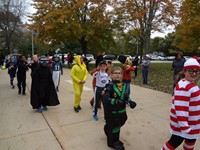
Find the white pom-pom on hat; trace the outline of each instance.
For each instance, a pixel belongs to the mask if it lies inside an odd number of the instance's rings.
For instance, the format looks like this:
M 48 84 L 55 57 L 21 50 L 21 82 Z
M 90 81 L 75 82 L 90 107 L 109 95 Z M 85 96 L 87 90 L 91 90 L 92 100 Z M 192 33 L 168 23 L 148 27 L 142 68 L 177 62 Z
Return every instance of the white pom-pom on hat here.
M 195 59 L 193 58 L 191 58 L 187 60 L 184 64 L 184 69 L 196 69 L 200 70 L 200 66 L 199 62 Z

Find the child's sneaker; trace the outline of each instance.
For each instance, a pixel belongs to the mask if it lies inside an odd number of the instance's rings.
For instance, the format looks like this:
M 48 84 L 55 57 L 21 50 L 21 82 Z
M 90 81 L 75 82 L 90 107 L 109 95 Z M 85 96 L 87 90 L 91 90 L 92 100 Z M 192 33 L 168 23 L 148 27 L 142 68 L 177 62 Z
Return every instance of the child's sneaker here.
M 79 105 L 78 108 L 80 111 L 82 109 Z
M 47 106 L 43 106 L 43 110 L 47 111 L 48 110 Z
M 38 112 L 41 113 L 42 113 L 42 108 L 40 107 L 38 107 Z
M 77 114 L 79 111 L 79 109 L 74 107 L 74 110 Z
M 98 116 L 97 115 L 93 115 L 93 119 L 96 121 L 98 121 Z

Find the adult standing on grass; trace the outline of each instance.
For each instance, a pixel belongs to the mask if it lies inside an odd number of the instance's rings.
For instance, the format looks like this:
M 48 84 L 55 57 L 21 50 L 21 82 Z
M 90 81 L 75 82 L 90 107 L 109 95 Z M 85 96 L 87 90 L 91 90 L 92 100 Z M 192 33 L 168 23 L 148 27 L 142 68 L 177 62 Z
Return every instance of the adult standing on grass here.
M 83 57 L 82 57 L 79 55 L 75 56 L 74 55 L 74 59 L 76 63 L 72 68 L 71 70 L 71 74 L 70 74 L 72 79 L 74 90 L 75 95 L 74 100 L 74 111 L 78 113 L 81 109 L 80 105 L 82 92 L 83 90 L 83 86 L 86 81 L 88 74 L 88 70 L 87 72 L 86 66 L 83 61 Z
M 143 84 L 146 85 L 147 85 L 148 79 L 148 75 L 150 63 L 150 61 L 148 57 L 148 56 L 145 55 L 143 61 L 142 59 L 141 67 L 142 65 L 142 70 Z
M 183 149 L 186 150 L 193 150 L 196 140 L 199 136 L 200 130 L 200 92 L 199 88 L 195 83 L 195 81 L 198 77 L 200 73 L 200 65 L 195 58 L 190 58 L 184 63 L 183 74 L 184 75 L 182 79 L 176 84 L 173 97 L 171 110 L 170 115 L 170 131 L 172 135 L 169 141 L 168 140 L 164 146 L 163 146 L 161 150 L 173 150 L 177 148 L 184 140 Z
M 183 65 L 184 67 L 185 60 L 182 55 L 181 53 L 177 53 L 174 60 L 173 61 L 172 66 L 173 74 L 173 78 L 175 82 L 176 77 L 179 72 L 183 70 Z M 174 86 L 175 88 L 175 84 L 176 84 L 174 81 Z

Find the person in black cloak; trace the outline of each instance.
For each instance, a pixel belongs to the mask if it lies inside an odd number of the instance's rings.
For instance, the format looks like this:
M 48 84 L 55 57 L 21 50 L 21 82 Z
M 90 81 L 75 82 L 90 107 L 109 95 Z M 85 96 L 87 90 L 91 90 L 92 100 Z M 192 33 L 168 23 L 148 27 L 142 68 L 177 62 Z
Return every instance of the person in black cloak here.
M 60 104 L 55 88 L 52 78 L 52 74 L 50 68 L 48 68 L 48 61 L 47 57 L 41 57 L 40 60 L 39 66 L 32 72 L 32 76 L 31 93 L 31 104 L 33 108 L 34 109 L 38 109 L 36 110 L 40 113 L 42 112 L 42 108 L 47 111 L 48 110 L 47 106 L 55 106 Z

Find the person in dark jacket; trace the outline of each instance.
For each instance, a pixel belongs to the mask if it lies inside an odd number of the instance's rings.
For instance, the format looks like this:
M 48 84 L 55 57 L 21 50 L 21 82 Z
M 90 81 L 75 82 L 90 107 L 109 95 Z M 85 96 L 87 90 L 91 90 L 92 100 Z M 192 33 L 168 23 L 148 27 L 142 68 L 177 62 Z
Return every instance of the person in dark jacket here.
M 26 89 L 26 72 L 28 69 L 28 64 L 26 60 L 25 56 L 21 56 L 20 55 L 19 60 L 17 63 L 18 70 L 17 71 L 17 80 L 18 84 L 17 82 L 18 90 L 18 94 L 21 94 L 21 90 L 23 95 L 27 94 L 25 93 Z
M 137 76 L 137 74 L 139 63 L 139 59 L 137 54 L 132 62 L 132 66 L 136 66 L 135 70 L 134 71 L 134 75 L 135 73 L 134 78 L 138 77 Z
M 122 69 L 118 66 L 113 66 L 111 72 L 112 81 L 107 84 L 105 89 L 105 93 L 103 99 L 104 112 L 104 116 L 106 123 L 104 127 L 104 131 L 107 137 L 107 144 L 108 146 L 116 149 L 117 150 L 123 150 L 125 149 L 123 143 L 119 140 L 120 136 L 120 129 L 125 123 L 127 119 L 126 106 L 127 102 L 132 109 L 136 107 L 136 103 L 131 100 L 129 96 L 127 96 L 126 91 L 126 83 L 121 82 L 122 73 Z
M 14 57 L 10 57 L 10 61 L 6 64 L 6 68 L 8 68 L 8 73 L 10 77 L 10 85 L 13 90 L 15 87 L 13 82 L 16 74 L 17 66 L 14 62 Z
M 177 53 L 174 60 L 173 59 L 172 67 L 173 73 L 173 77 L 174 81 L 173 88 L 174 89 L 176 82 L 175 83 L 176 77 L 180 71 L 181 72 L 183 69 L 183 67 L 186 60 L 185 59 L 182 55 L 181 53 Z
M 60 104 L 55 88 L 52 77 L 52 74 L 50 69 L 48 66 L 48 61 L 47 57 L 42 57 L 40 60 L 40 62 L 39 67 L 36 68 L 32 74 L 31 94 L 31 104 L 33 109 L 38 109 L 36 110 L 40 113 L 42 112 L 42 108 L 47 111 L 48 110 L 47 106 L 55 106 Z

